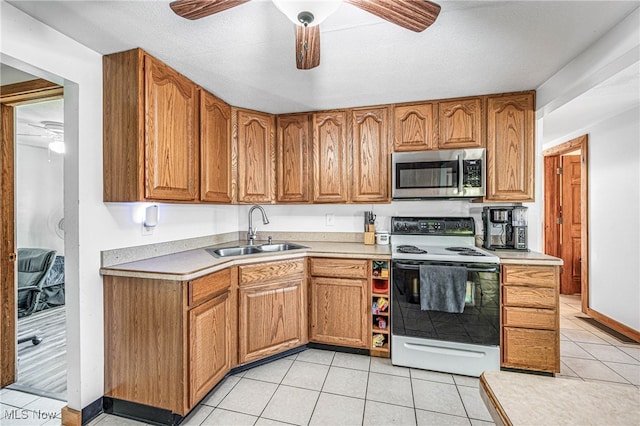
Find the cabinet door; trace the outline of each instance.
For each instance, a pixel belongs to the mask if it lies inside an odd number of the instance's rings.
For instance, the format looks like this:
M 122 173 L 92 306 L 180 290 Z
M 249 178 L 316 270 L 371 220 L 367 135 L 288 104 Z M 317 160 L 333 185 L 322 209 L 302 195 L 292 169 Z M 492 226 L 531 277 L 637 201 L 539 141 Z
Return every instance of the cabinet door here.
M 560 363 L 559 344 L 559 340 L 558 333 L 554 331 L 504 327 L 503 332 L 503 346 L 502 344 L 503 357 L 502 366 L 506 367 L 551 372 L 559 372 Z
M 394 106 L 394 151 L 398 152 L 403 151 L 413 151 L 435 149 L 438 147 L 438 139 L 437 128 L 434 122 L 435 113 L 433 103 L 423 103 L 419 104 Z
M 262 285 L 241 286 L 239 290 L 239 363 L 246 363 L 296 347 L 306 343 L 306 317 L 304 283 L 303 278 L 280 282 L 274 282 Z
M 482 98 L 466 98 L 439 102 L 439 125 L 440 135 L 438 147 L 442 149 L 473 148 L 480 148 L 485 146 L 482 127 L 483 120 L 482 109 Z
M 231 328 L 231 309 L 228 291 L 192 309 L 189 313 L 189 406 L 193 407 L 204 397 L 231 368 L 230 362 L 231 356 L 230 350 L 232 337 Z
M 535 99 L 534 92 L 520 94 L 488 97 L 487 106 L 488 113 L 487 122 L 487 192 L 486 199 L 492 201 L 534 201 L 534 166 L 535 142 L 534 138 L 535 114 Z
M 388 166 L 389 160 L 388 141 L 389 135 L 388 130 L 389 108 L 377 108 L 375 109 L 357 109 L 352 111 L 353 136 L 351 145 L 352 159 L 352 183 L 351 200 L 355 202 L 389 202 L 389 181 Z
M 231 203 L 231 166 L 232 162 L 231 147 L 231 107 L 224 102 L 205 91 L 200 90 L 200 137 L 201 159 L 201 200 L 205 201 L 225 203 Z
M 195 84 L 167 66 L 149 56 L 145 56 L 145 177 L 145 197 L 149 199 L 164 200 L 194 200 L 198 198 L 199 140 L 198 135 L 198 91 Z
M 275 197 L 275 154 L 274 119 L 272 115 L 239 109 L 238 114 L 238 201 L 246 203 L 272 203 Z
M 277 133 L 277 146 L 276 150 L 277 174 L 276 180 L 277 184 L 277 201 L 303 203 L 309 202 L 311 198 L 311 192 L 310 183 L 311 171 L 309 166 L 311 145 L 310 140 L 311 133 L 310 128 L 311 118 L 310 114 L 278 116 Z
M 313 135 L 313 150 L 314 202 L 344 203 L 348 201 L 347 184 L 347 169 L 348 153 L 347 149 L 346 112 L 341 111 L 314 114 Z
M 368 287 L 366 279 L 346 279 L 322 277 L 312 277 L 311 282 L 311 293 L 310 340 L 315 342 L 345 346 L 363 348 L 369 348 L 368 340 L 370 327 L 368 316 L 369 315 L 367 291 Z

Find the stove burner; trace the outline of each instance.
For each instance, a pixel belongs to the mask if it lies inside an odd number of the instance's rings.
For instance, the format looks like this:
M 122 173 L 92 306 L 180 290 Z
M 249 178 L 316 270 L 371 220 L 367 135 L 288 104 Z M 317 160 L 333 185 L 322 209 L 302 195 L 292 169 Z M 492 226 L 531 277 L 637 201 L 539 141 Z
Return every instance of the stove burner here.
M 425 254 L 428 252 L 425 250 L 423 250 L 411 245 L 401 245 L 397 247 L 398 252 L 402 253 L 417 254 Z
M 485 256 L 485 254 L 481 253 L 470 247 L 449 247 L 445 250 L 456 252 L 460 255 L 467 256 Z

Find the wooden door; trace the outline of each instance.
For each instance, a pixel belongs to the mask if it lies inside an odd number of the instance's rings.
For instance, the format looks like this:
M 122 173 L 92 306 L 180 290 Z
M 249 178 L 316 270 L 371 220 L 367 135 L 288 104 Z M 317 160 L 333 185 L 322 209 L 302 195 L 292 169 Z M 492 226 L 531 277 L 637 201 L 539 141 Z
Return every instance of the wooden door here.
M 562 216 L 561 233 L 562 246 L 561 250 L 563 262 L 560 291 L 561 294 L 572 294 L 581 293 L 581 159 L 579 155 L 561 156 L 562 168 L 561 182 L 562 190 L 561 217 Z
M 194 308 L 189 311 L 189 406 L 193 407 L 202 399 L 231 368 L 231 354 L 230 349 L 232 341 L 231 324 L 231 309 L 228 291 Z
M 238 110 L 238 201 L 242 203 L 272 203 L 275 198 L 275 156 L 274 117 L 268 114 L 245 110 Z
M 534 201 L 535 142 L 534 137 L 535 115 L 534 111 L 535 105 L 534 91 L 512 95 L 496 96 L 489 96 L 487 103 L 487 186 L 486 201 L 517 202 Z
M 14 239 L 15 232 L 14 191 L 14 108 L 3 103 L 0 106 L 0 164 L 1 168 L 0 175 L 0 215 L 1 219 L 0 226 L 0 340 L 2 344 L 0 350 L 0 388 L 16 381 L 16 299 L 15 276 L 16 246 Z
M 201 172 L 200 176 L 201 200 L 213 202 L 232 203 L 231 182 L 231 166 L 232 162 L 231 143 L 231 107 L 226 103 L 205 91 L 200 90 L 200 128 Z
M 145 198 L 157 200 L 194 200 L 198 198 L 199 177 L 198 98 L 198 91 L 195 84 L 172 69 L 151 57 L 145 56 L 144 64 L 145 70 Z
M 308 203 L 311 199 L 311 171 L 310 167 L 311 155 L 310 129 L 311 121 L 311 114 L 279 115 L 277 125 L 276 160 L 277 164 L 276 173 L 277 191 L 276 198 L 278 202 Z
M 240 364 L 252 361 L 296 347 L 306 343 L 306 317 L 304 290 L 304 280 L 296 279 L 259 285 L 241 286 L 239 290 L 239 360 Z
M 364 279 L 348 279 L 324 277 L 311 277 L 311 293 L 310 340 L 321 343 L 361 348 L 369 348 L 369 330 L 370 326 L 368 318 L 369 310 L 369 302 L 367 294 L 368 280 Z
M 482 124 L 483 120 L 482 98 L 476 97 L 439 102 L 439 130 L 440 134 L 438 145 L 439 149 L 479 148 L 484 147 L 483 130 Z
M 413 151 L 435 149 L 438 147 L 438 136 L 434 118 L 436 113 L 434 103 L 422 103 L 418 104 L 394 106 L 394 122 L 393 131 L 394 151 L 398 152 L 403 151 Z
M 377 108 L 375 109 L 358 109 L 352 110 L 352 117 L 353 134 L 351 146 L 352 156 L 351 160 L 352 170 L 351 178 L 352 182 L 351 201 L 356 202 L 390 202 L 389 192 L 389 161 L 390 157 L 388 149 L 389 127 L 389 108 Z
M 348 201 L 347 184 L 347 164 L 348 159 L 347 134 L 347 117 L 345 111 L 333 111 L 314 114 L 313 133 L 313 165 L 314 187 L 313 202 L 344 203 Z

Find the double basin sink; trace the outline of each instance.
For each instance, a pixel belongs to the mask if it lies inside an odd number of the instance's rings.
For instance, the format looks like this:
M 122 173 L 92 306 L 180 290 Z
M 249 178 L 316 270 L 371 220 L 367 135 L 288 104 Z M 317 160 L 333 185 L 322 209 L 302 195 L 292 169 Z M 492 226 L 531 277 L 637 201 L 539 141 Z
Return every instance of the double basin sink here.
M 285 243 L 264 244 L 256 245 L 247 245 L 227 247 L 215 249 L 211 248 L 204 249 L 210 254 L 215 257 L 220 257 L 239 256 L 253 254 L 279 252 L 307 248 L 308 247 L 292 243 L 285 242 Z

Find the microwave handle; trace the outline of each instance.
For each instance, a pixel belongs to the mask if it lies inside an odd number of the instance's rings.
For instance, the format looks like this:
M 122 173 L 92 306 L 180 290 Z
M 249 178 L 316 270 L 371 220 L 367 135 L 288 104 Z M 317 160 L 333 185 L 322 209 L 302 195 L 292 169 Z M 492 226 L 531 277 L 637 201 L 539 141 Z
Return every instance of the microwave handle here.
M 463 193 L 463 172 L 464 174 L 463 167 L 463 156 L 459 154 L 457 156 L 459 170 L 458 168 L 458 195 L 462 195 Z

